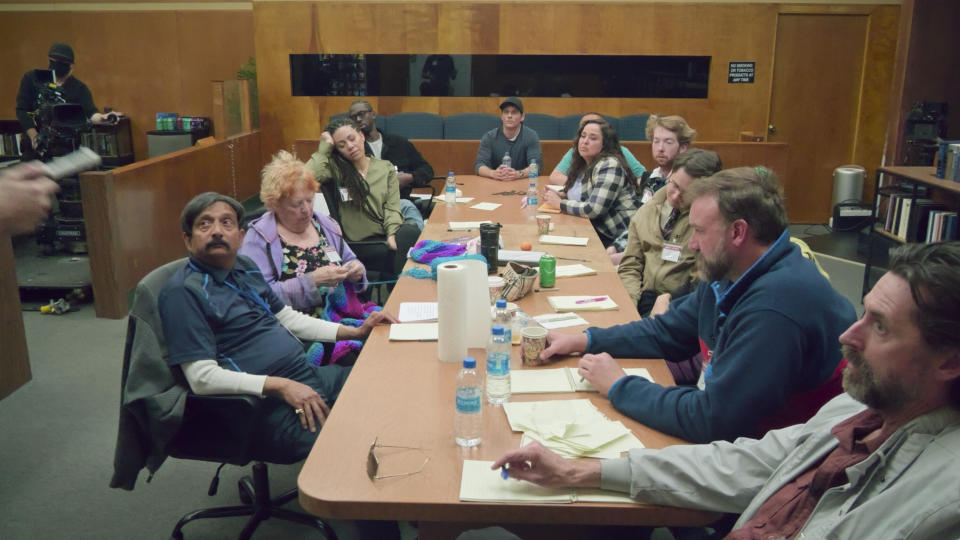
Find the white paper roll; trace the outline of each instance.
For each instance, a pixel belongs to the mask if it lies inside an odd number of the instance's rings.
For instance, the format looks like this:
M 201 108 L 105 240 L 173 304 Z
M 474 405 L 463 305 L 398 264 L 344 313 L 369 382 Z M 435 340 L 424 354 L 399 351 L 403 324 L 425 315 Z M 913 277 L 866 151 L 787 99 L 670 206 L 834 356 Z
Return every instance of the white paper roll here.
M 438 293 L 438 354 L 441 362 L 462 362 L 467 355 L 468 342 L 467 337 L 467 321 L 464 308 L 465 305 L 469 271 L 465 265 L 458 263 L 446 263 L 438 267 L 437 271 Z
M 486 348 L 490 338 L 491 328 L 491 319 L 489 293 L 487 281 L 488 277 L 486 263 L 478 260 L 465 260 L 460 262 L 468 269 L 468 278 L 463 305 L 467 332 L 467 347 L 472 348 Z

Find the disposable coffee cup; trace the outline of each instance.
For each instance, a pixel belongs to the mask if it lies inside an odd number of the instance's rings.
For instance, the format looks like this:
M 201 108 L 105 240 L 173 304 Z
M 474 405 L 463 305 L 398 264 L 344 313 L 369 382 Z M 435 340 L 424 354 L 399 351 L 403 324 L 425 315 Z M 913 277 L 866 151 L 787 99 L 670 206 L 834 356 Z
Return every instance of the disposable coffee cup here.
M 551 216 L 544 214 L 535 215 L 538 229 L 538 235 L 544 235 L 549 234 L 550 222 Z
M 495 303 L 501 296 L 502 291 L 506 281 L 501 276 L 489 276 L 488 279 L 489 295 L 491 304 Z
M 547 329 L 537 326 L 529 326 L 522 329 L 522 340 L 521 345 L 523 366 L 538 366 L 544 363 L 539 358 L 539 354 L 545 349 Z

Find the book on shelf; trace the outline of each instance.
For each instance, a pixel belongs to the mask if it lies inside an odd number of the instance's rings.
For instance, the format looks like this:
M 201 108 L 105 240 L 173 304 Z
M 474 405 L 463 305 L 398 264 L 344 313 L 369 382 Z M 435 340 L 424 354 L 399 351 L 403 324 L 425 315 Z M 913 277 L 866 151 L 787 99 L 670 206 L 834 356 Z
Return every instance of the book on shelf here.
M 937 178 L 944 179 L 946 178 L 946 170 L 948 162 L 948 154 L 951 145 L 960 144 L 960 140 L 938 140 L 938 148 L 935 174 Z
M 935 210 L 943 210 L 947 208 L 944 204 L 928 199 L 918 199 L 914 203 L 909 219 L 906 236 L 908 242 L 923 242 L 927 236 L 929 217 L 930 213 Z

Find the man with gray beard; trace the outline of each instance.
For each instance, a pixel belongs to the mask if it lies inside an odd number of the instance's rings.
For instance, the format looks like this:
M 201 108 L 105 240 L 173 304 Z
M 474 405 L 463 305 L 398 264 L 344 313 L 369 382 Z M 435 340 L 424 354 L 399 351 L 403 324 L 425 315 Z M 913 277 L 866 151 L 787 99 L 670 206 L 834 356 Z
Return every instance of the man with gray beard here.
M 731 443 L 630 450 L 628 457 L 609 460 L 566 460 L 535 443 L 504 455 L 492 467 L 506 466 L 511 476 L 551 487 L 595 487 L 626 492 L 645 503 L 742 514 L 728 538 L 735 540 L 766 538 L 865 538 L 932 539 L 960 537 L 960 470 L 955 466 L 960 455 L 960 271 L 960 242 L 904 245 L 894 252 L 887 272 L 864 299 L 865 314 L 838 338 L 848 362 L 842 376 L 845 393 L 833 399 L 806 423 L 768 432 L 761 440 L 742 438 Z

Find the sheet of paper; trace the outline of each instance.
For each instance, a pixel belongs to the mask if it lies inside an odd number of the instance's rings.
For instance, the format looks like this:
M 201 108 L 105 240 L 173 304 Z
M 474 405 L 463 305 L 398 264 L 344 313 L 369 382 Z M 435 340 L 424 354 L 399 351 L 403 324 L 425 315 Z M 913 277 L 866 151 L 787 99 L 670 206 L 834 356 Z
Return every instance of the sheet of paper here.
M 475 209 L 481 210 L 492 211 L 503 205 L 501 203 L 481 202 L 469 207 Z
M 551 235 L 541 235 L 538 240 L 542 244 L 570 245 L 573 246 L 586 246 L 588 242 L 589 238 L 585 237 L 575 237 Z
M 539 315 L 533 317 L 540 325 L 549 330 L 574 326 L 589 325 L 587 321 L 575 313 L 568 312 L 566 313 L 555 313 Z
M 531 430 L 540 432 L 560 418 L 573 423 L 588 423 L 594 421 L 609 421 L 588 399 L 572 399 L 570 400 L 554 400 L 527 402 L 506 402 L 503 406 L 512 430 L 517 431 L 526 431 Z
M 501 261 L 508 262 L 513 261 L 528 264 L 537 265 L 545 252 L 539 251 L 507 250 L 503 249 L 499 249 L 498 254 L 498 260 Z
M 558 312 L 583 311 L 600 311 L 615 310 L 619 306 L 608 296 L 552 296 L 547 298 L 551 306 Z
M 596 391 L 596 389 L 590 382 L 585 380 L 581 382 L 576 368 L 569 368 L 572 372 L 572 379 L 575 391 Z M 635 375 L 653 382 L 653 379 L 648 370 L 644 368 L 627 368 L 623 370 L 629 375 Z
M 439 336 L 438 323 L 434 322 L 430 323 L 400 323 L 390 325 L 389 340 L 394 341 L 437 341 Z
M 563 185 L 549 184 L 547 184 L 546 187 L 555 191 L 559 192 L 563 190 Z
M 465 197 L 457 196 L 456 199 L 456 203 L 461 204 L 465 204 L 471 202 L 475 197 Z M 434 196 L 434 200 L 440 203 L 445 203 L 445 197 L 441 195 L 442 196 Z
M 414 322 L 435 321 L 438 317 L 438 302 L 401 302 L 398 313 L 398 320 L 402 323 Z
M 492 223 L 488 220 L 483 221 L 459 222 L 453 221 L 449 222 L 449 228 L 456 231 L 463 230 L 479 229 L 480 225 L 484 223 Z
M 525 432 L 521 439 L 521 447 L 535 440 L 565 458 L 574 458 L 587 457 L 603 459 L 613 459 L 621 457 L 623 453 L 634 448 L 644 448 L 643 444 L 631 433 L 625 435 L 593 450 L 584 452 L 573 449 L 559 441 L 547 439 L 542 439 L 532 432 Z
M 511 392 L 516 394 L 529 393 L 571 392 L 572 390 L 565 368 L 544 369 L 540 368 L 510 370 L 511 384 Z
M 427 200 L 434 196 L 433 195 L 429 193 L 410 193 L 410 198 L 413 198 L 421 200 Z
M 582 264 L 573 264 L 569 265 L 558 265 L 556 268 L 556 277 L 561 278 L 596 275 L 597 271 Z
M 524 481 L 511 478 L 503 479 L 500 470 L 490 470 L 493 461 L 464 460 L 461 479 L 460 500 L 465 501 L 524 502 L 559 503 L 573 503 L 574 497 L 571 491 L 567 489 L 546 488 Z

